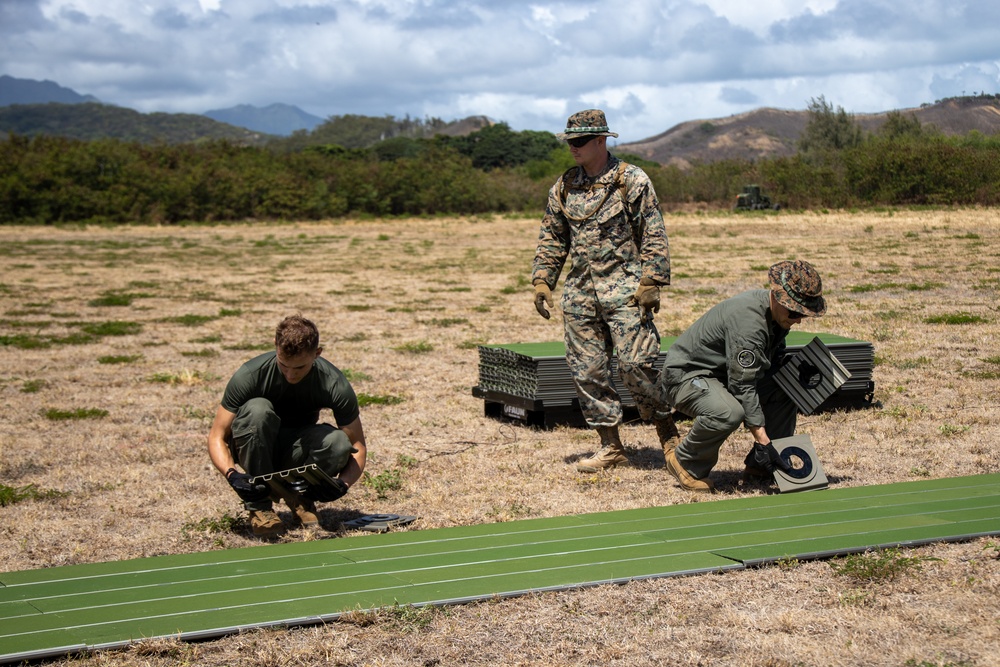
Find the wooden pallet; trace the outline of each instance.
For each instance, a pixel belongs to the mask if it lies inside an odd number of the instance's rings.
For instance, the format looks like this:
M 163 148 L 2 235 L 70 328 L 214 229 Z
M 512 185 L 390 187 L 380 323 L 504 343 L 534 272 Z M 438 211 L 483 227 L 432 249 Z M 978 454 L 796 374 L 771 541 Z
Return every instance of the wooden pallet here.
M 191 640 L 215 637 L 250 628 L 311 624 L 331 620 L 346 612 L 398 605 L 438 605 L 644 579 L 740 569 L 782 559 L 822 558 L 876 548 L 962 540 L 1000 533 L 1000 474 L 730 499 L 709 498 L 689 504 L 438 529 L 380 534 L 14 572 L 0 573 L 0 663 L 55 656 L 91 649 L 120 647 L 147 638 L 174 637 Z

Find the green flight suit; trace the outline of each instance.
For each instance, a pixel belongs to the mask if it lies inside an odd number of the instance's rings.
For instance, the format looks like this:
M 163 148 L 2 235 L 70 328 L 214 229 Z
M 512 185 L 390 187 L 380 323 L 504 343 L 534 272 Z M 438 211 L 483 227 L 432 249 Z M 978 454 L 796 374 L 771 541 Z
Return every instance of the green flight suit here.
M 795 405 L 772 379 L 785 352 L 785 341 L 788 331 L 780 327 L 771 317 L 769 289 L 759 289 L 741 293 L 714 306 L 681 335 L 669 349 L 658 381 L 664 399 L 680 412 L 695 419 L 693 425 L 675 452 L 679 462 L 694 477 L 704 479 L 718 462 L 719 451 L 726 439 L 742 424 L 749 426 L 766 426 L 769 437 L 776 439 L 794 434 L 797 418 Z

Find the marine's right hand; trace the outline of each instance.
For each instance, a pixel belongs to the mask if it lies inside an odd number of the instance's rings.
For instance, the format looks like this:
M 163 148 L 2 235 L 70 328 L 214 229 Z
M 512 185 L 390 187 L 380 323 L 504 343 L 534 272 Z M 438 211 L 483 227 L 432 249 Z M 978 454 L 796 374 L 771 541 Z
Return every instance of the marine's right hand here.
M 230 485 L 240 498 L 246 502 L 253 502 L 263 500 L 269 497 L 270 493 L 270 487 L 264 483 L 257 483 L 255 484 L 251 482 L 252 476 L 246 473 L 239 472 L 231 467 L 226 474 L 226 478 Z
M 792 470 L 791 466 L 782 458 L 771 442 L 765 444 L 759 443 L 755 443 L 745 459 L 745 464 L 749 466 L 753 466 L 771 473 L 779 469 L 786 473 Z
M 549 308 L 553 307 L 551 291 L 547 285 L 543 282 L 539 282 L 534 285 L 535 294 L 534 295 L 534 304 L 537 311 L 543 318 L 550 319 L 551 315 L 545 306 L 547 304 Z

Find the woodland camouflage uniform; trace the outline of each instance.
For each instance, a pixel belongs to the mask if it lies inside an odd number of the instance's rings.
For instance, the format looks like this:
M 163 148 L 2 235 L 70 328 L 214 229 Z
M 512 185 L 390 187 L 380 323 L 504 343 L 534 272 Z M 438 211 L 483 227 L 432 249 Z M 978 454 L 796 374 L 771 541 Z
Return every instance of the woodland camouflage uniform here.
M 660 350 L 659 336 L 651 317 L 643 319 L 633 299 L 642 277 L 647 284 L 666 285 L 671 282 L 668 238 L 653 186 L 643 170 L 611 156 L 604 172 L 590 180 L 581 166 L 572 168 L 550 189 L 546 211 L 541 224 L 531 283 L 543 282 L 553 290 L 566 260 L 570 265 L 563 289 L 561 305 L 564 314 L 567 361 L 571 369 L 584 417 L 591 427 L 618 426 L 622 416 L 621 401 L 612 383 L 610 360 L 613 349 L 617 352 L 620 376 L 644 420 L 665 416 L 658 395 L 654 365 Z

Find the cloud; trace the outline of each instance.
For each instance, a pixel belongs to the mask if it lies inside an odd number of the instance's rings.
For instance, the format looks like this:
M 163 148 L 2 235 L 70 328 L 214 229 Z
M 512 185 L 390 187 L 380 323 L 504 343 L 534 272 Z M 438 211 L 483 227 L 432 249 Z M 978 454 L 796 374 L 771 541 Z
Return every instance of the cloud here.
M 252 15 L 252 23 L 268 26 L 282 25 L 280 26 L 321 25 L 327 23 L 336 23 L 338 16 L 337 10 L 333 7 L 328 7 L 305 5 L 296 5 L 287 7 L 281 7 L 258 14 Z
M 753 105 L 759 103 L 759 97 L 751 91 L 741 87 L 723 86 L 720 91 L 719 96 L 719 100 L 727 104 L 740 105 Z
M 191 27 L 191 21 L 187 15 L 172 7 L 158 10 L 153 15 L 151 23 L 157 28 L 174 31 L 180 31 Z
M 918 0 L 905 4 L 882 0 L 620 0 L 612 6 L 604 1 L 484 0 L 143 0 L 0 0 L 0 61 L 10 76 L 50 80 L 109 102 L 144 110 L 200 112 L 243 104 L 289 103 L 320 116 L 350 114 L 453 118 L 479 114 L 507 122 L 515 129 L 560 130 L 570 112 L 589 107 L 604 107 L 626 141 L 649 137 L 685 120 L 720 117 L 762 106 L 800 109 L 820 94 L 851 112 L 906 108 L 966 90 L 997 90 L 996 66 L 1000 61 L 1000 4 L 992 0 Z
M 49 23 L 45 18 L 41 10 L 39 0 L 4 0 L 0 5 L 0 34 L 7 34 L 14 35 L 22 32 L 34 30 L 43 30 L 49 28 Z
M 1000 88 L 1000 65 L 993 64 L 985 65 L 965 65 L 960 67 L 952 74 L 935 73 L 929 88 L 937 100 L 950 97 L 988 93 L 996 93 Z

